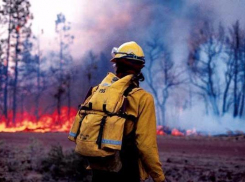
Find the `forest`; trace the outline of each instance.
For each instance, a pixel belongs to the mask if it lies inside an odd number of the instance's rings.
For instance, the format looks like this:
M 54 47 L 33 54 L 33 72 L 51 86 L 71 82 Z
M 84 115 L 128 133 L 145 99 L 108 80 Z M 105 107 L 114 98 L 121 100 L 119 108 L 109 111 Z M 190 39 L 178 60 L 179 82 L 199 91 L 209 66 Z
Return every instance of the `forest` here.
M 165 175 L 168 182 L 245 182 L 245 176 L 245 31 L 245 19 L 244 13 L 245 1 L 215 0 L 198 1 L 194 0 L 168 0 L 160 1 L 144 0 L 136 1 L 126 0 L 122 1 L 116 0 L 97 1 L 81 0 L 44 0 L 40 1 L 28 0 L 1 0 L 0 5 L 0 182 L 44 182 L 91 181 L 93 171 L 87 170 L 88 160 L 74 152 L 75 144 L 67 139 L 70 128 L 78 109 L 78 105 L 82 103 L 90 87 L 98 85 L 108 72 L 115 72 L 111 61 L 111 49 L 129 41 L 135 41 L 143 48 L 146 62 L 142 72 L 146 79 L 139 85 L 153 95 L 157 119 L 157 133 L 156 138 L 160 161 Z M 150 177 L 144 182 L 153 182 Z
M 55 22 L 53 22 L 55 49 L 45 49 L 46 45 L 42 44 L 42 38 L 45 33 L 45 28 L 37 32 L 32 32 L 32 24 L 35 20 L 35 12 L 31 12 L 31 2 L 27 0 L 3 0 L 0 9 L 0 115 L 0 121 L 6 128 L 11 127 L 26 120 L 36 123 L 43 120 L 49 115 L 55 116 L 51 123 L 60 126 L 74 118 L 77 107 L 82 101 L 90 87 L 99 84 L 108 71 L 113 71 L 110 52 L 110 47 L 119 46 L 124 38 L 109 43 L 99 51 L 89 50 L 85 52 L 78 58 L 74 58 L 72 52 L 73 44 L 81 37 L 76 37 L 73 31 L 73 25 L 63 13 L 57 13 Z M 199 17 L 195 22 L 195 26 L 192 26 L 187 38 L 184 51 L 186 56 L 182 56 L 180 61 L 176 61 L 176 48 L 172 46 L 170 42 L 165 39 L 164 31 L 161 31 L 162 24 L 155 24 L 151 30 L 134 38 L 141 43 L 145 54 L 146 62 L 143 72 L 145 79 L 141 86 L 154 96 L 157 113 L 158 125 L 167 126 L 173 124 L 178 125 L 184 117 L 188 121 L 184 113 L 191 112 L 193 116 L 197 110 L 204 116 L 221 119 L 227 116 L 232 120 L 237 118 L 240 122 L 245 119 L 245 30 L 238 19 L 229 25 L 214 22 L 207 17 Z M 157 21 L 161 22 L 160 17 Z M 212 122 L 216 122 L 215 118 Z

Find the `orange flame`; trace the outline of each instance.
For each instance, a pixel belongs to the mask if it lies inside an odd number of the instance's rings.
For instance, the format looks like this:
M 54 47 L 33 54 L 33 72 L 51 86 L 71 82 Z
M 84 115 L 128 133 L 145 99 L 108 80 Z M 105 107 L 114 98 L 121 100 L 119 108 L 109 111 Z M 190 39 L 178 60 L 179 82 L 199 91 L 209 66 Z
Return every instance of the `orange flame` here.
M 174 136 L 187 136 L 194 135 L 198 135 L 198 133 L 197 133 L 195 128 L 193 129 L 189 129 L 182 132 L 175 128 L 173 129 L 168 128 L 170 127 L 162 126 L 157 126 L 157 135 L 165 135 L 170 134 Z
M 163 130 L 163 126 L 157 126 L 157 135 L 166 135 L 166 134 Z
M 59 117 L 57 111 L 53 112 L 52 114 L 48 114 L 44 115 L 37 121 L 35 120 L 35 116 L 28 113 L 23 113 L 22 117 L 21 114 L 17 114 L 17 119 L 16 123 L 8 122 L 7 121 L 0 118 L 0 132 L 39 132 L 43 133 L 48 132 L 68 132 L 74 119 L 77 112 L 77 109 L 73 108 L 70 108 L 70 119 L 67 115 L 68 111 L 68 107 L 62 107 L 61 112 Z M 167 127 L 161 126 L 157 126 L 157 135 L 165 135 L 170 134 L 174 136 L 181 136 L 188 135 L 186 136 L 193 135 L 197 135 L 197 133 L 195 129 L 186 130 L 185 132 L 181 132 L 177 129 L 175 128 L 171 130 Z M 11 120 L 11 114 L 9 120 L 10 122 Z M 20 118 L 25 118 L 21 120 Z M 57 120 L 60 118 L 60 121 Z
M 174 128 L 171 132 L 171 135 L 176 136 L 184 136 L 184 133 L 183 133 L 178 130 Z
M 68 107 L 62 107 L 60 115 L 60 121 L 58 121 L 58 115 L 57 111 L 53 112 L 52 114 L 48 114 L 44 115 L 37 121 L 35 121 L 35 116 L 25 113 L 23 115 L 24 120 L 19 120 L 18 118 L 21 118 L 19 113 L 18 115 L 17 113 L 17 120 L 15 123 L 8 122 L 4 120 L 0 121 L 0 132 L 43 132 L 41 133 L 48 132 L 67 132 L 69 131 L 77 111 L 77 109 L 71 108 L 70 109 L 70 119 L 67 115 L 68 111 Z

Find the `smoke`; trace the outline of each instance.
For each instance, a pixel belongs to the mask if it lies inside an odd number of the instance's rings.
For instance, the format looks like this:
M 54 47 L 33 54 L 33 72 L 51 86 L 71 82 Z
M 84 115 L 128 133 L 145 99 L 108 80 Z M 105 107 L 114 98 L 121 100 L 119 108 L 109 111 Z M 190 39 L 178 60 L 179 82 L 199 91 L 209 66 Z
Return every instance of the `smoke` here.
M 61 12 L 66 16 L 67 21 L 71 22 L 71 32 L 75 37 L 74 43 L 71 47 L 72 55 L 76 58 L 80 58 L 90 50 L 93 50 L 97 53 L 104 51 L 110 53 L 108 49 L 112 46 L 118 46 L 124 42 L 134 40 L 143 45 L 150 35 L 154 34 L 156 31 L 161 32 L 161 36 L 168 37 L 168 34 L 172 34 L 172 23 L 176 19 L 177 13 L 182 7 L 182 3 L 176 6 L 176 2 L 167 1 L 162 3 L 153 1 L 128 1 L 130 0 L 122 1 L 115 0 L 101 1 L 96 1 L 96 3 L 92 1 L 73 1 L 71 2 L 67 0 L 57 1 L 52 1 L 50 6 L 43 6 L 50 3 L 49 1 L 45 0 L 41 3 L 36 1 L 31 1 L 33 14 L 34 14 L 33 27 L 34 34 L 40 34 L 42 29 L 44 33 L 41 38 L 43 41 L 41 43 L 47 45 L 42 47 L 44 49 L 57 49 L 58 47 L 57 43 L 55 40 L 55 26 L 54 22 L 57 14 Z
M 230 26 L 235 23 L 238 19 L 241 22 L 242 26 L 245 26 L 245 14 L 244 9 L 245 5 L 245 1 L 237 0 L 239 1 L 233 0 L 215 1 L 211 0 L 207 0 L 203 1 L 199 0 L 191 0 L 190 3 L 204 8 L 205 12 L 208 14 L 211 12 L 213 14 L 212 19 L 218 23 L 220 22 L 226 26 Z
M 214 135 L 221 134 L 226 134 L 230 132 L 234 134 L 237 134 L 242 132 L 245 133 L 245 124 L 243 120 L 238 118 L 233 118 L 231 114 L 228 114 L 224 116 L 220 117 L 214 116 L 211 114 L 206 114 L 200 106 L 196 106 L 191 109 L 180 112 L 176 118 L 176 112 L 172 119 L 166 124 L 170 127 L 182 129 L 186 130 L 189 129 L 194 129 L 198 132 L 200 132 L 206 134 Z
M 118 0 L 109 0 L 87 1 L 75 0 L 71 1 L 65 0 L 55 0 L 51 1 L 47 0 L 37 1 L 31 0 L 32 8 L 34 16 L 33 25 L 33 33 L 38 35 L 42 29 L 44 33 L 41 37 L 41 48 L 43 51 L 58 50 L 58 44 L 55 38 L 55 23 L 56 15 L 62 12 L 66 17 L 67 21 L 71 22 L 71 34 L 75 37 L 74 42 L 70 47 L 71 54 L 77 63 L 82 61 L 81 58 L 87 55 L 91 49 L 96 55 L 102 52 L 106 55 L 110 55 L 111 48 L 132 40 L 137 42 L 146 50 L 146 41 L 150 40 L 155 36 L 159 37 L 168 46 L 171 51 L 173 60 L 178 65 L 185 65 L 188 54 L 188 39 L 192 36 L 191 31 L 204 21 L 212 22 L 217 25 L 221 22 L 226 27 L 230 27 L 234 24 L 236 20 L 240 20 L 241 25 L 245 26 L 245 12 L 244 14 L 245 1 L 225 0 L 220 1 L 206 0 L 190 0 L 186 1 L 182 0 L 166 0 L 162 1 L 144 0 L 134 0 L 136 1 L 126 0 L 122 1 Z M 228 115 L 219 118 L 203 113 L 204 109 L 200 107 L 196 107 L 189 110 L 185 110 L 173 119 L 169 119 L 167 124 L 171 127 L 178 127 L 185 129 L 196 128 L 197 131 L 206 131 L 211 134 L 224 133 L 230 130 L 244 130 L 245 126 L 240 119 L 234 119 Z M 182 89 L 177 92 L 184 92 Z
M 34 34 L 39 34 L 42 29 L 43 31 L 42 39 L 43 49 L 54 49 L 58 47 L 57 43 L 54 39 L 55 35 L 55 23 L 56 15 L 62 12 L 66 17 L 67 21 L 71 22 L 71 32 L 75 37 L 74 43 L 71 47 L 71 53 L 76 58 L 80 58 L 90 50 L 94 50 L 97 53 L 104 51 L 110 55 L 109 47 L 114 46 L 118 46 L 124 42 L 134 40 L 140 43 L 144 47 L 144 43 L 156 33 L 160 33 L 166 44 L 170 45 L 171 49 L 174 50 L 174 57 L 177 61 L 181 61 L 186 54 L 186 43 L 190 35 L 191 29 L 195 28 L 198 24 L 204 20 L 213 21 L 217 23 L 221 22 L 227 26 L 231 26 L 236 20 L 240 20 L 244 25 L 244 13 L 243 8 L 245 5 L 245 1 L 233 1 L 227 0 L 217 1 L 207 0 L 209 1 L 193 0 L 187 1 L 179 0 L 151 1 L 153 0 L 133 1 L 128 0 L 122 1 L 117 0 L 81 1 L 77 0 L 69 1 L 68 0 L 52 1 L 44 0 L 39 2 L 31 0 L 33 15 L 34 13 L 33 28 Z

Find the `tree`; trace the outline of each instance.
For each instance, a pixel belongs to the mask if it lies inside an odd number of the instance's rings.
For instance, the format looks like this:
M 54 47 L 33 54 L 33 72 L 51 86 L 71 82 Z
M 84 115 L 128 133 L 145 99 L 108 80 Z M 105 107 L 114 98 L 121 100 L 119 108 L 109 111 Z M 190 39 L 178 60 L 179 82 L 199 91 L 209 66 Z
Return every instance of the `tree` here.
M 55 72 L 57 77 L 58 83 L 59 84 L 55 93 L 54 96 L 57 101 L 58 123 L 60 120 L 61 109 L 62 101 L 62 97 L 65 93 L 66 97 L 68 106 L 68 111 L 67 113 L 69 117 L 70 115 L 71 99 L 71 84 L 72 74 L 71 70 L 68 69 L 72 68 L 68 65 L 71 65 L 73 59 L 69 51 L 69 45 L 73 42 L 74 36 L 70 34 L 71 25 L 70 22 L 67 22 L 65 17 L 66 16 L 61 13 L 57 15 L 57 18 L 55 22 L 55 30 L 58 36 L 59 47 L 58 62 L 59 60 L 58 67 L 54 65 Z
M 241 60 L 241 76 L 240 76 L 242 84 L 241 93 L 241 100 L 239 115 L 241 119 L 245 114 L 244 112 L 245 108 L 245 37 L 243 37 L 243 46 Z
M 36 74 L 36 78 L 37 78 L 36 80 L 37 88 L 35 102 L 36 100 L 35 107 L 35 111 L 36 121 L 38 121 L 40 116 L 39 114 L 40 106 L 39 108 L 40 101 L 41 91 L 43 91 L 44 87 L 45 86 L 41 86 L 41 79 L 43 74 L 42 73 L 41 67 L 42 59 L 41 55 L 42 53 L 40 49 L 40 35 L 37 36 L 39 37 L 35 37 L 36 39 L 37 45 L 36 50 L 37 48 L 37 53 L 35 57 L 36 63 L 36 70 L 35 68 Z M 43 33 L 43 32 L 44 31 L 40 32 Z
M 146 50 L 146 56 L 148 61 L 146 62 L 145 77 L 147 85 L 148 85 L 152 92 L 155 99 L 156 105 L 161 112 L 161 117 L 159 116 L 157 117 L 162 119 L 162 121 L 163 122 L 157 123 L 162 125 L 166 124 L 166 104 L 169 97 L 169 92 L 177 86 L 184 82 L 184 79 L 180 79 L 180 77 L 183 73 L 183 71 L 177 70 L 171 57 L 171 55 L 167 48 L 161 41 L 158 36 L 154 36 L 151 40 L 146 42 L 147 47 Z
M 237 21 L 232 27 L 230 30 L 230 34 L 228 38 L 227 37 L 227 42 L 229 47 L 228 50 L 231 56 L 231 60 L 232 64 L 231 67 L 232 71 L 233 91 L 233 116 L 235 117 L 239 116 L 241 117 L 243 113 L 245 95 L 244 97 L 244 90 L 245 84 L 244 77 L 245 79 L 244 72 L 244 51 L 245 43 L 244 41 L 245 35 L 243 31 L 240 27 L 239 21 Z
M 34 87 L 32 73 L 33 75 L 33 71 L 34 57 L 31 53 L 33 48 L 33 44 L 30 41 L 28 36 L 22 43 L 22 50 L 20 54 L 21 56 L 21 60 L 18 69 L 19 74 L 18 85 L 18 96 L 20 97 L 18 102 L 20 107 L 21 115 L 22 119 L 25 110 L 24 107 L 24 102 L 28 95 L 30 95 L 30 93 L 35 93 L 33 92 L 32 92 Z
M 45 78 L 45 71 L 43 67 L 45 66 L 46 62 L 45 63 L 46 60 L 44 56 L 42 56 L 42 52 L 40 48 L 40 35 L 36 36 L 33 36 L 28 39 L 24 42 L 23 41 L 22 60 L 19 69 L 21 71 L 20 80 L 20 86 L 21 86 L 20 90 L 21 100 L 24 101 L 26 97 L 25 94 L 31 92 L 35 103 L 33 108 L 35 108 L 34 110 L 34 114 L 36 118 L 36 121 L 38 121 L 40 117 L 40 101 L 42 94 L 42 92 L 48 88 L 47 86 L 47 82 Z M 23 105 L 23 102 L 20 102 L 21 105 Z M 29 101 L 31 99 L 27 97 Z
M 84 73 L 86 78 L 87 78 L 89 85 L 89 87 L 93 86 L 94 81 L 96 80 L 96 77 L 97 73 L 96 72 L 98 68 L 98 62 L 97 55 L 95 55 L 93 51 L 89 51 L 85 58 L 84 59 Z
M 190 80 L 193 85 L 199 90 L 199 95 L 203 96 L 204 101 L 211 105 L 212 109 L 214 115 L 220 115 L 219 104 L 219 98 L 221 93 L 220 88 L 219 79 L 219 75 L 217 69 L 223 49 L 224 45 L 224 29 L 220 24 L 218 32 L 214 28 L 210 23 L 206 22 L 199 28 L 191 38 L 190 45 L 189 63 L 188 64 L 190 71 Z
M 6 44 L 6 38 L 3 38 L 4 33 L 5 32 L 1 30 L 3 29 L 5 24 L 7 23 L 6 19 L 3 15 L 3 11 L 1 6 L 0 8 L 0 38 L 1 36 L 0 43 L 0 103 L 3 103 L 4 99 L 3 91 L 4 89 L 4 79 L 5 73 L 4 75 L 5 69 L 5 58 L 4 51 Z M 2 114 L 3 112 L 3 106 L 4 105 L 0 104 L 0 110 Z
M 7 44 L 6 52 L 6 56 L 4 61 L 6 62 L 4 65 L 3 73 L 4 77 L 4 98 L 4 104 L 3 109 L 4 115 L 7 120 L 8 116 L 8 79 L 9 73 L 8 75 L 9 67 L 9 62 L 10 46 L 10 42 L 11 34 L 14 28 L 14 27 L 12 24 L 13 5 L 12 1 L 5 1 L 7 0 L 3 1 L 3 7 L 1 11 L 1 21 L 3 17 L 4 18 L 7 20 L 5 21 L 8 27 L 7 29 L 7 33 L 6 46 Z M 2 40 L 1 40 L 2 42 L 4 41 Z
M 7 102 L 8 97 L 9 75 L 9 65 L 10 57 L 14 63 L 14 74 L 12 79 L 13 95 L 13 103 L 12 107 L 13 113 L 13 121 L 14 123 L 16 118 L 17 100 L 17 95 L 18 79 L 19 71 L 18 69 L 19 63 L 22 59 L 21 54 L 23 44 L 22 40 L 29 37 L 31 33 L 31 31 L 29 21 L 32 17 L 29 10 L 30 4 L 28 0 L 4 0 L 3 9 L 1 12 L 6 18 L 7 16 L 8 25 L 7 36 L 6 63 L 4 74 L 5 74 L 4 100 L 4 114 L 6 118 L 8 117 L 7 113 L 8 109 L 8 100 Z
M 224 61 L 225 65 L 224 76 L 225 80 L 225 84 L 223 96 L 222 113 L 223 115 L 228 112 L 230 107 L 232 103 L 231 87 L 233 76 L 234 76 L 233 71 L 233 65 L 234 61 L 231 49 L 227 48 L 226 49 L 227 58 Z
M 1 103 L 3 103 L 3 89 L 4 83 L 3 85 L 4 81 L 4 77 L 3 79 L 4 75 L 4 69 L 5 65 L 4 67 L 3 51 L 2 42 L 4 41 L 0 40 L 1 41 L 0 48 L 0 99 Z M 2 114 L 3 107 L 2 109 L 2 104 L 0 106 L 0 111 Z

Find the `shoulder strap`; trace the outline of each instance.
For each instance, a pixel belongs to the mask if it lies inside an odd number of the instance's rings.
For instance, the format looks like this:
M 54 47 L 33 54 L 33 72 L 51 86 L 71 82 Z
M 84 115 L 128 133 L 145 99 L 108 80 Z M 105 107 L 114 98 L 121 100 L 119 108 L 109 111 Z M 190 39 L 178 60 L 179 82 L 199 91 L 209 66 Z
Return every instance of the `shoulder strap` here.
M 90 87 L 90 88 L 87 93 L 82 103 L 82 104 L 79 104 L 78 107 L 79 110 L 80 108 L 81 110 L 82 106 L 83 103 L 84 105 L 85 102 L 88 98 L 90 96 L 98 89 L 98 86 L 94 86 L 96 87 Z
M 88 97 L 92 94 L 93 87 L 90 87 L 90 88 L 87 93 L 85 98 L 84 99 L 83 104 L 85 102 Z
M 139 87 L 137 86 L 133 83 L 132 82 L 126 90 L 125 90 L 123 95 L 126 97 L 128 96 L 128 95 L 133 89 Z
M 123 95 L 126 97 L 124 100 L 123 104 L 120 110 L 121 113 L 125 113 L 126 109 L 128 105 L 128 102 L 127 97 L 130 92 L 135 88 L 137 87 L 135 84 L 131 83 L 126 90 L 125 90 Z
M 119 116 L 130 120 L 134 122 L 136 122 L 137 118 L 135 116 L 131 115 L 129 115 L 125 114 L 126 109 L 128 105 L 128 101 L 127 97 L 131 91 L 135 88 L 137 88 L 137 86 L 133 83 L 132 82 L 126 90 L 125 90 L 123 95 L 126 97 L 124 100 L 123 104 L 120 110 Z

